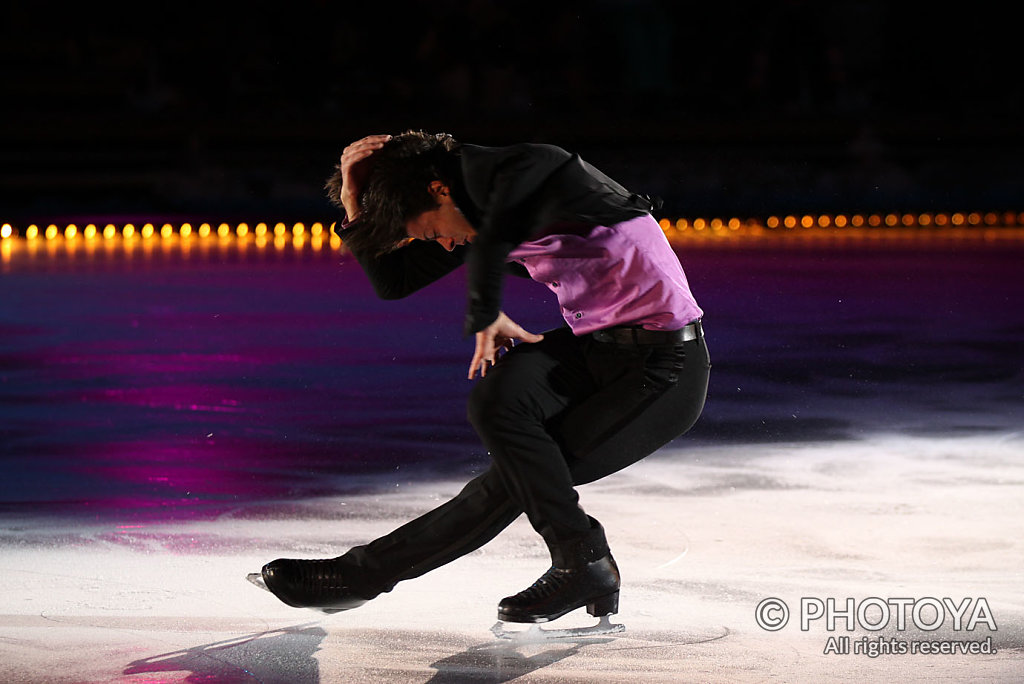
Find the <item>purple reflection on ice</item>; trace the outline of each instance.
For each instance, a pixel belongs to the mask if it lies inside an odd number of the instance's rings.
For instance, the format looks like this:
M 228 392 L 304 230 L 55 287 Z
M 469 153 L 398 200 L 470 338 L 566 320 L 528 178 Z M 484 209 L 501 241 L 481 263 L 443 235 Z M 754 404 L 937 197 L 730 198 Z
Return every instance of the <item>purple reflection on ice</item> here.
M 103 262 L 66 258 L 60 271 L 14 257 L 2 277 L 0 322 L 0 507 L 7 510 L 55 511 L 138 518 L 216 515 L 242 502 L 337 494 L 363 485 L 359 475 L 388 472 L 391 479 L 415 478 L 414 467 L 467 474 L 486 465 L 486 455 L 464 417 L 472 342 L 461 335 L 465 284 L 459 271 L 404 301 L 379 302 L 355 262 L 327 251 L 297 254 L 287 250 L 242 258 L 214 249 L 207 258 L 104 256 Z M 1004 246 L 993 249 L 687 249 L 680 253 L 694 291 L 704 310 L 714 368 L 707 410 L 686 443 L 854 438 L 877 429 L 935 433 L 1019 429 L 1022 416 L 1020 355 L 1024 324 L 1016 303 L 1024 294 L 1024 282 L 1016 274 L 1022 250 Z M 505 310 L 527 329 L 539 332 L 562 324 L 550 292 L 534 282 L 509 278 Z

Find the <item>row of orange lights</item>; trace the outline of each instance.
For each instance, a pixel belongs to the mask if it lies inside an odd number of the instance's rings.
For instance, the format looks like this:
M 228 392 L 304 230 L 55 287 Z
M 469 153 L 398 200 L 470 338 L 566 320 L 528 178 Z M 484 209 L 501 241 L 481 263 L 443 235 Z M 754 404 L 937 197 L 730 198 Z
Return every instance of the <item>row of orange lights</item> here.
M 858 228 L 937 227 L 1008 226 L 1024 226 L 1024 213 L 1006 212 L 1002 213 L 990 212 L 985 213 L 975 212 L 965 213 L 958 212 L 950 214 L 944 213 L 898 214 L 808 215 L 770 216 L 762 222 L 756 219 L 744 221 L 738 218 L 723 219 L 719 218 L 707 219 L 703 218 L 691 219 L 681 218 L 674 221 L 661 219 L 660 224 L 664 230 L 691 231 L 721 231 L 726 230 L 737 231 L 744 227 L 752 227 L 773 229 L 818 228 Z
M 271 225 L 262 221 L 251 227 L 245 222 L 232 226 L 226 223 L 217 224 L 203 223 L 194 226 L 190 223 L 184 223 L 177 227 L 167 223 L 158 226 L 147 222 L 137 227 L 132 223 L 126 223 L 120 228 L 110 223 L 100 227 L 92 223 L 80 227 L 72 222 L 62 228 L 50 223 L 45 229 L 32 223 L 24 229 L 24 237 L 29 240 L 41 238 L 52 240 L 62 236 L 66 239 L 71 240 L 81 237 L 88 239 L 104 238 L 109 240 L 119 236 L 126 239 L 138 237 L 145 239 L 156 237 L 169 238 L 176 236 L 187 238 L 195 236 L 201 238 L 216 236 L 221 238 L 254 236 L 258 237 L 303 237 L 307 235 L 318 237 L 334 227 L 326 228 L 321 222 L 314 222 L 308 227 L 301 222 L 288 225 L 282 222 Z M 17 235 L 13 225 L 5 222 L 0 228 L 0 238 L 11 238 Z
M 1001 213 L 947 213 L 900 214 L 806 215 L 769 216 L 766 220 L 730 218 L 660 219 L 660 225 L 666 232 L 681 231 L 738 231 L 742 228 L 771 229 L 853 228 L 962 227 L 1024 226 L 1024 213 L 1005 212 Z M 109 240 L 119 236 L 126 239 L 138 237 L 148 239 L 156 237 L 207 238 L 285 237 L 302 238 L 308 235 L 314 238 L 321 237 L 326 231 L 333 238 L 334 223 L 328 227 L 317 221 L 307 226 L 300 222 L 291 224 L 258 222 L 252 226 L 244 222 L 233 225 L 226 223 L 213 224 L 204 222 L 194 226 L 188 222 L 176 227 L 168 222 L 158 226 L 148 222 L 137 227 L 132 223 L 127 223 L 119 228 L 110 222 L 102 227 L 89 223 L 80 228 L 76 223 L 68 224 L 62 228 L 50 223 L 44 228 L 31 223 L 22 232 L 9 223 L 0 224 L 0 238 L 7 239 L 21 235 L 28 240 L 65 238 L 72 241 L 80 236 L 88 240 L 102 237 Z

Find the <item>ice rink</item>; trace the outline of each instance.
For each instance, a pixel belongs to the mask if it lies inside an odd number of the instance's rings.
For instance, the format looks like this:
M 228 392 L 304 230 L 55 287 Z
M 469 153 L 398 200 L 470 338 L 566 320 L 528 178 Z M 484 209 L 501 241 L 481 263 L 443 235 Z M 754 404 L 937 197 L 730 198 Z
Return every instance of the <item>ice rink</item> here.
M 623 577 L 619 615 L 624 634 L 549 642 L 499 641 L 491 635 L 497 600 L 526 586 L 548 567 L 546 549 L 524 519 L 479 551 L 350 612 L 329 616 L 287 607 L 244 580 L 273 557 L 329 557 L 383 533 L 455 494 L 487 461 L 463 415 L 471 348 L 461 334 L 463 287 L 458 275 L 402 302 L 377 302 L 355 264 L 338 254 L 211 249 L 183 258 L 179 248 L 121 253 L 14 253 L 3 263 L 0 310 L 0 682 L 620 682 L 1021 681 L 1024 677 L 1024 326 L 1020 243 L 682 246 L 680 255 L 704 315 L 713 366 L 707 412 L 693 432 L 625 471 L 581 489 L 581 504 L 605 526 Z M 557 309 L 545 289 L 516 280 L 508 288 L 506 311 L 531 331 L 558 326 Z M 572 614 L 564 622 L 587 625 L 592 619 Z

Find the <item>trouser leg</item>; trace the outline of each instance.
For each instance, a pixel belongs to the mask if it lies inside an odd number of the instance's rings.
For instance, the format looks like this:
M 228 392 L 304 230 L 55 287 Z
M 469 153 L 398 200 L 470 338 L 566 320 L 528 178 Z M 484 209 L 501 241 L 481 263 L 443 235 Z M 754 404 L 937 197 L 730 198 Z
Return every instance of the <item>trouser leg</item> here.
M 589 549 L 588 555 L 607 551 L 601 527 L 580 508 L 574 485 L 590 482 L 617 471 L 646 456 L 691 427 L 704 405 L 709 365 L 703 340 L 657 349 L 618 348 L 575 337 L 565 328 L 546 333 L 544 342 L 519 346 L 505 357 L 474 387 L 468 415 L 491 453 L 493 467 L 469 483 L 454 499 L 367 545 L 355 547 L 341 558 L 355 575 L 374 585 L 375 592 L 388 591 L 399 581 L 416 577 L 474 550 L 493 538 L 525 510 L 533 526 L 546 540 L 555 564 L 567 565 L 580 548 Z
M 469 403 L 468 417 L 488 450 L 493 464 L 509 495 L 527 515 L 531 524 L 551 548 L 566 545 L 589 533 L 593 523 L 580 507 L 567 461 L 550 429 L 568 407 L 581 402 L 597 390 L 581 352 L 582 342 L 567 327 L 546 333 L 544 340 L 536 344 L 521 345 L 502 359 L 473 389 Z
M 349 576 L 369 594 L 390 591 L 397 582 L 417 577 L 473 551 L 487 543 L 516 519 L 523 512 L 508 495 L 499 475 L 492 468 L 471 481 L 451 500 L 366 545 L 356 546 L 338 559 L 349 571 Z
M 711 365 L 704 337 L 672 347 L 655 347 L 639 351 L 641 363 L 622 380 L 610 382 L 604 389 L 571 408 L 561 419 L 558 433 L 575 485 L 586 484 L 610 475 L 644 458 L 691 429 L 703 412 Z M 600 376 L 602 367 L 615 366 L 605 358 L 609 351 L 599 343 L 592 343 L 589 358 L 595 374 Z
M 591 342 L 582 344 L 588 367 L 598 390 L 557 417 L 551 435 L 557 439 L 573 485 L 596 479 L 620 469 L 645 456 L 690 427 L 703 408 L 709 365 L 704 343 L 652 348 L 610 346 Z M 499 620 L 531 623 L 552 620 L 585 605 L 591 615 L 602 616 L 617 612 L 620 583 L 619 572 L 599 524 L 592 520 L 591 530 L 576 537 L 563 537 L 549 543 L 553 566 L 528 588 L 499 602 Z M 542 522 L 550 529 L 557 529 L 555 521 Z M 535 486 L 533 492 L 545 489 Z
M 480 547 L 513 522 L 523 511 L 520 501 L 535 501 L 536 497 L 517 484 L 536 478 L 528 474 L 529 466 L 498 458 L 487 471 L 473 480 L 453 499 L 367 544 L 354 547 L 338 559 L 348 571 L 348 576 L 367 596 L 391 590 L 397 582 L 419 576 Z M 576 340 L 566 327 L 545 334 L 545 340 L 535 345 L 521 345 L 504 357 L 475 387 L 469 403 L 469 419 L 476 424 L 479 417 L 491 413 L 490 400 L 482 401 L 479 387 L 492 387 L 501 392 L 497 381 L 506 376 L 533 379 L 525 385 L 528 394 L 550 413 L 557 413 L 573 401 L 580 401 L 592 388 Z M 562 509 L 577 515 L 574 523 L 577 533 L 590 529 L 590 520 L 575 503 L 575 492 L 564 460 L 550 436 L 528 435 L 556 469 L 547 476 L 561 478 L 561 486 L 556 488 L 559 495 L 566 491 L 573 500 L 567 504 L 560 501 Z M 560 367 L 558 382 L 550 383 L 551 372 Z
M 608 551 L 602 530 L 580 507 L 574 485 L 596 480 L 636 462 L 691 428 L 703 409 L 710 365 L 704 338 L 672 346 L 621 346 L 595 342 L 588 336 L 577 338 L 564 329 L 546 334 L 543 343 L 522 346 L 503 360 L 474 388 L 469 417 L 486 445 L 511 497 L 526 512 L 534 528 L 545 538 L 556 566 Z

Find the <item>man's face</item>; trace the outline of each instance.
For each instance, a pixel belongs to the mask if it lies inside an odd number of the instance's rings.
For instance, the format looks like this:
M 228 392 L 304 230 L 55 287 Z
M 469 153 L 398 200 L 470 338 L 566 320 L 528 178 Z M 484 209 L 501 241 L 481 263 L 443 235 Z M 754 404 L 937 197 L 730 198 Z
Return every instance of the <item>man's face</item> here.
M 437 199 L 439 206 L 435 209 L 427 211 L 406 222 L 407 234 L 414 239 L 433 240 L 445 247 L 448 251 L 452 251 L 456 245 L 462 245 L 472 242 L 477 233 L 452 200 L 448 187 L 435 180 L 430 187 L 430 192 Z

